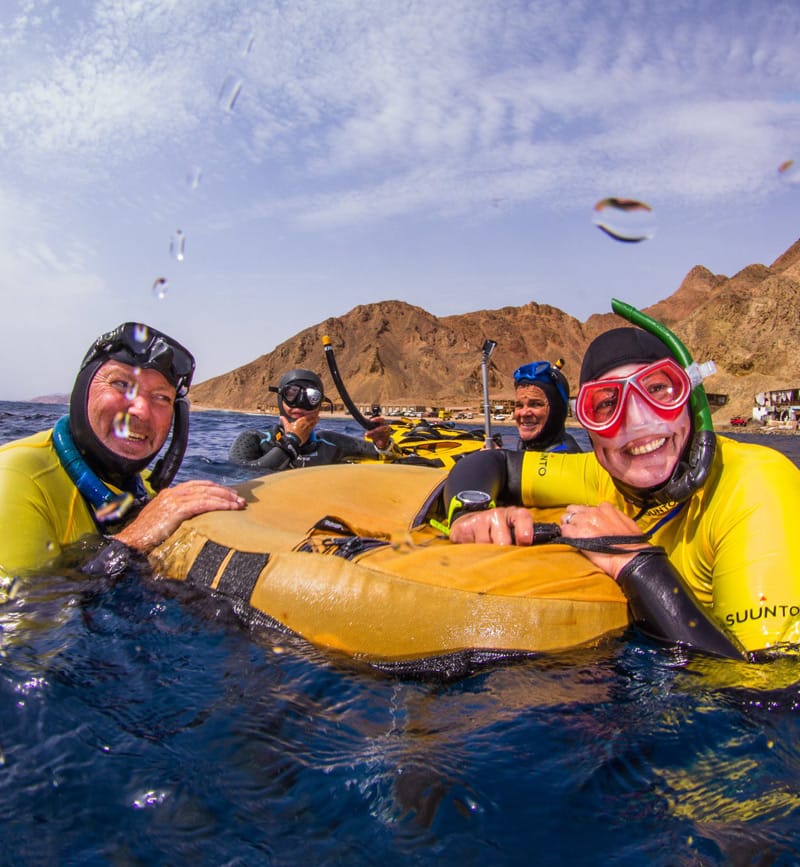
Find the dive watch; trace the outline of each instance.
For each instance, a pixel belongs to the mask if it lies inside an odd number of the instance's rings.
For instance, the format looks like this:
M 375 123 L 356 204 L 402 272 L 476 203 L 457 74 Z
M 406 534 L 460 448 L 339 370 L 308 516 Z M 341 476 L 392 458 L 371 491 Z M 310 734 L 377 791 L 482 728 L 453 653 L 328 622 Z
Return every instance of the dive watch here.
M 488 510 L 496 506 L 490 495 L 484 491 L 476 490 L 464 490 L 455 495 L 451 500 L 448 511 L 448 527 L 452 526 L 453 521 L 464 513 Z

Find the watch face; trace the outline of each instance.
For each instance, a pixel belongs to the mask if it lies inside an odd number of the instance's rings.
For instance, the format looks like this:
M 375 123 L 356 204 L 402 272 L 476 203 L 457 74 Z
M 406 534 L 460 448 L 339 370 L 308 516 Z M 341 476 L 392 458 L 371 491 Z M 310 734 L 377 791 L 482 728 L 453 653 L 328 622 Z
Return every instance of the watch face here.
M 474 506 L 482 506 L 488 504 L 492 498 L 486 492 L 474 490 L 466 490 L 457 494 L 457 498 L 465 507 Z

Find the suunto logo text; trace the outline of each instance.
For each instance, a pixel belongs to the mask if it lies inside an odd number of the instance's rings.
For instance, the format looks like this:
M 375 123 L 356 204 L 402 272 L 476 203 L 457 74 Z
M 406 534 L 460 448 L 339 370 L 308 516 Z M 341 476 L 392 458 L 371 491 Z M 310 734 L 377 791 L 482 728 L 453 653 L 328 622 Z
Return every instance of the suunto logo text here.
M 547 462 L 548 458 L 547 454 L 542 452 L 539 457 L 539 465 L 537 470 L 538 476 L 545 476 L 547 471 Z
M 764 606 L 756 609 L 752 608 L 740 610 L 726 615 L 725 621 L 728 626 L 732 626 L 736 624 L 740 624 L 769 617 L 792 617 L 797 618 L 800 614 L 800 606 L 795 604 L 791 605 L 785 604 L 780 605 Z

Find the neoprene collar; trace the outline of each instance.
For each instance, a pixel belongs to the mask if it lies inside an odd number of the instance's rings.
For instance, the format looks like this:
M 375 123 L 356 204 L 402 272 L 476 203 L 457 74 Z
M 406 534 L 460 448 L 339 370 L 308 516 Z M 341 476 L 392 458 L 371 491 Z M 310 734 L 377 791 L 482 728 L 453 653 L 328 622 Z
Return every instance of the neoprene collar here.
M 120 494 L 111 490 L 89 466 L 80 453 L 71 437 L 68 416 L 63 416 L 56 423 L 53 430 L 53 445 L 62 465 L 70 478 L 91 508 L 96 522 L 100 525 L 116 522 L 129 513 L 132 507 L 144 505 L 148 498 L 147 493 L 140 476 L 134 476 L 132 488 Z

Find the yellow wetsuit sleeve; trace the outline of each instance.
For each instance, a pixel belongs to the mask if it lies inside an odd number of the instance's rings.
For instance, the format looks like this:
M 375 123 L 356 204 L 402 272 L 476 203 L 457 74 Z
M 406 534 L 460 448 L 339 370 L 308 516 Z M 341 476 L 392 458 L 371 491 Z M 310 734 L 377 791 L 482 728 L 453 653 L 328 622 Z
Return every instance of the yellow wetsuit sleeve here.
M 772 449 L 724 441 L 724 469 L 714 490 L 709 493 L 693 551 L 679 546 L 675 554 L 694 560 L 687 578 L 703 574 L 704 563 L 710 564 L 710 582 L 700 582 L 696 589 L 701 599 L 705 596 L 715 616 L 750 650 L 769 648 L 780 642 L 800 640 L 800 565 L 795 542 L 797 517 L 800 513 L 800 471 L 784 456 Z
M 521 484 L 522 492 L 522 503 L 527 506 L 551 507 L 576 503 L 595 505 L 604 500 L 616 503 L 619 498 L 609 476 L 600 466 L 593 453 L 568 453 L 526 452 L 523 459 Z

